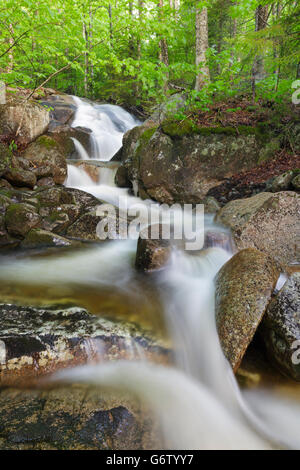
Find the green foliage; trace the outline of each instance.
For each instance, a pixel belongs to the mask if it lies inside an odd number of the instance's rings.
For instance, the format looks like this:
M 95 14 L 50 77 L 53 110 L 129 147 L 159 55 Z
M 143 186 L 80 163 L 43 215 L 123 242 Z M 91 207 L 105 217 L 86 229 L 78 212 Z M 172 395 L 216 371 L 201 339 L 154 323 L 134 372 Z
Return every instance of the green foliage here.
M 283 3 L 273 0 L 217 0 L 207 1 L 181 0 L 179 10 L 170 7 L 170 2 L 165 0 L 163 9 L 159 9 L 157 0 L 134 1 L 120 0 L 114 2 L 105 0 L 67 0 L 19 0 L 17 7 L 15 0 L 3 0 L 1 6 L 0 25 L 0 77 L 7 85 L 34 88 L 53 75 L 46 85 L 68 93 L 128 105 L 141 106 L 148 110 L 158 102 L 165 101 L 177 88 L 186 90 L 188 107 L 205 111 L 217 99 L 224 99 L 240 94 L 251 93 L 251 79 L 254 60 L 259 56 L 263 58 L 266 77 L 257 84 L 256 97 L 279 102 L 284 97 L 292 94 L 291 85 L 299 72 L 300 52 L 300 40 L 299 7 L 295 1 L 287 0 Z M 209 49 L 206 56 L 212 78 L 200 92 L 193 91 L 197 72 L 195 65 L 195 7 L 207 6 L 208 10 Z M 259 4 L 269 6 L 268 26 L 260 31 L 255 31 L 255 10 Z M 169 65 L 165 65 L 159 58 L 162 37 L 167 42 Z

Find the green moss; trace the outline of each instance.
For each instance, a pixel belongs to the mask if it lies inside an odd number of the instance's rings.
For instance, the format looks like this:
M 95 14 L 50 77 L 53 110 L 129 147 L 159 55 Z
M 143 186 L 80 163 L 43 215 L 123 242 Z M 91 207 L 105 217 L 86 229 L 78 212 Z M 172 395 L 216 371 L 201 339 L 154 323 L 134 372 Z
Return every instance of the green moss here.
M 227 126 L 227 127 L 220 126 L 208 127 L 199 127 L 191 120 L 188 119 L 182 122 L 167 120 L 162 123 L 162 128 L 163 132 L 171 137 L 181 137 L 185 135 L 195 135 L 195 134 L 207 136 L 212 135 L 230 135 L 234 136 L 243 135 L 254 135 L 260 132 L 257 129 L 250 126 L 245 126 L 245 125 L 234 127 Z
M 162 127 L 163 132 L 171 137 L 180 137 L 186 135 L 191 135 L 195 133 L 197 133 L 197 127 L 193 121 L 189 119 L 187 119 L 183 121 L 176 121 L 169 119 L 168 119 L 163 122 L 161 127 Z
M 140 136 L 140 140 L 144 141 L 143 142 L 143 144 L 147 144 L 156 131 L 158 127 L 159 126 L 155 126 L 153 127 L 148 129 L 144 131 L 142 135 Z
M 52 138 L 48 136 L 41 136 L 36 140 L 36 144 L 37 143 L 42 146 L 46 148 L 46 149 L 50 149 L 55 148 L 58 146 L 57 142 Z
M 157 130 L 158 126 L 155 126 L 145 130 L 141 135 L 138 140 L 138 144 L 134 157 L 138 157 L 142 148 L 145 148 L 148 144 L 151 138 Z

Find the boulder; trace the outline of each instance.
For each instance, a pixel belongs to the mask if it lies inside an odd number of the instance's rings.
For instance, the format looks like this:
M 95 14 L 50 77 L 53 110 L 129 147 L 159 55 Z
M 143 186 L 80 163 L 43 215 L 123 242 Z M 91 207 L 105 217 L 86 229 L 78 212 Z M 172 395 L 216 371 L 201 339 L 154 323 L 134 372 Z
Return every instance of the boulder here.
M 264 315 L 279 276 L 279 272 L 274 261 L 267 255 L 253 248 L 249 248 L 241 251 L 231 258 L 221 269 L 216 278 L 216 292 L 215 296 L 216 308 L 216 318 L 217 328 L 222 348 L 226 357 L 230 363 L 234 371 L 236 372 L 247 349 L 253 338 L 258 326 Z
M 5 218 L 5 223 L 8 233 L 13 236 L 24 238 L 27 233 L 33 228 L 37 227 L 37 225 L 41 222 L 41 218 L 37 213 L 35 207 L 29 204 L 23 203 L 18 204 L 12 204 L 7 208 Z
M 123 147 L 118 156 L 123 162 L 116 176 L 117 184 L 128 186 L 128 180 L 133 185 L 137 182 L 139 194 L 142 198 L 151 198 L 162 203 L 201 203 L 209 190 L 233 175 L 240 172 L 254 168 L 266 157 L 265 153 L 268 139 L 261 130 L 250 126 L 241 126 L 237 128 L 225 127 L 198 127 L 191 121 L 177 122 L 166 120 L 158 127 L 154 122 L 147 122 L 142 126 L 133 129 L 125 134 L 123 140 Z M 271 158 L 275 152 L 271 152 L 266 158 Z
M 59 206 L 63 204 L 73 205 L 77 205 L 86 211 L 87 209 L 95 207 L 101 203 L 96 197 L 79 189 L 62 187 L 56 187 L 52 188 L 47 188 L 41 189 L 36 192 L 36 196 L 39 202 L 40 206 L 47 207 L 55 206 Z
M 11 164 L 12 154 L 9 148 L 5 145 L 0 142 L 0 177 L 4 175 L 6 171 L 10 168 Z
M 148 227 L 141 232 L 138 240 L 135 265 L 138 270 L 146 272 L 151 272 L 163 268 L 167 263 L 171 253 L 171 245 L 170 240 L 163 240 L 161 235 L 159 239 L 154 239 L 148 238 Z M 160 236 L 162 227 L 160 226 L 157 228 L 160 230 L 159 234 Z
M 37 181 L 36 175 L 31 171 L 25 170 L 21 168 L 11 168 L 5 172 L 5 177 L 7 181 L 8 181 L 14 186 L 33 188 L 35 185 Z
M 3 189 L 12 189 L 12 185 L 6 180 L 1 178 L 0 181 L 0 190 Z
M 289 264 L 297 260 L 299 255 L 297 245 L 297 240 L 299 233 L 299 225 L 300 197 L 297 193 L 289 191 L 274 193 L 261 193 L 250 198 L 232 201 L 225 205 L 218 213 L 215 220 L 224 225 L 231 228 L 236 245 L 238 249 L 242 249 L 250 247 L 254 247 L 264 252 L 269 254 L 276 260 L 284 265 Z
M 24 158 L 30 161 L 31 164 L 35 167 L 41 168 L 50 167 L 52 173 L 47 175 L 53 177 L 56 184 L 63 184 L 67 176 L 67 165 L 65 156 L 62 154 L 60 146 L 57 143 L 53 138 L 44 135 L 39 137 L 36 141 L 30 144 L 26 149 L 23 155 Z
M 82 214 L 67 230 L 66 233 L 67 236 L 78 240 L 93 241 L 98 242 L 106 240 L 119 239 L 119 231 L 123 229 L 127 229 L 127 221 L 119 216 L 118 210 L 115 211 L 116 217 L 111 219 L 111 216 L 99 215 L 96 208 Z M 99 229 L 102 222 L 103 224 L 103 233 L 101 236 Z
M 153 424 L 149 414 L 137 400 L 118 394 L 104 392 L 98 388 L 87 385 L 74 385 L 47 389 L 39 388 L 22 390 L 10 388 L 1 390 L 0 395 L 0 450 L 115 450 L 136 450 L 161 448 L 161 444 L 153 429 Z
M 44 187 L 42 186 L 50 187 L 55 186 L 55 183 L 52 177 L 43 177 L 38 180 L 37 185 L 39 187 Z
M 62 247 L 74 245 L 74 242 L 58 235 L 41 229 L 32 229 L 26 234 L 25 239 L 21 242 L 20 247 L 24 249 L 29 249 L 51 247 Z
M 0 251 L 4 251 L 8 249 L 14 248 L 19 244 L 19 240 L 18 240 L 10 235 L 8 233 L 6 229 L 5 220 L 5 216 L 4 216 L 6 208 L 9 204 L 3 201 L 3 196 L 0 196 Z
M 19 133 L 17 137 L 18 142 L 24 144 L 28 144 L 47 131 L 50 119 L 49 118 L 49 111 L 34 100 L 29 100 L 25 101 L 15 97 L 9 99 L 6 104 L 0 104 L 0 134 L 14 137 L 20 125 Z
M 284 191 L 291 189 L 293 189 L 291 184 L 296 175 L 296 173 L 294 170 L 290 170 L 274 178 L 271 184 L 271 188 L 273 192 Z
M 298 191 L 300 191 L 300 174 L 298 174 L 294 179 L 293 177 L 292 184 L 293 188 Z
M 43 392 L 27 391 L 22 399 L 20 392 L 15 390 L 3 392 L 1 403 L 7 401 L 11 403 L 12 407 L 5 406 L 3 410 L 4 434 L 5 438 L 1 448 L 7 449 L 62 450 L 139 450 L 160 448 L 159 438 L 153 433 L 152 427 L 153 423 L 147 412 L 134 401 L 118 397 L 110 398 L 102 393 L 99 399 L 99 390 L 77 385 L 76 387 L 53 390 L 47 393 Z M 24 422 L 21 417 L 23 409 L 26 409 Z M 34 424 L 31 424 L 30 410 L 32 410 Z
M 160 362 L 167 362 L 169 355 L 169 351 L 163 342 L 155 338 L 148 332 L 142 330 L 130 323 L 110 321 L 99 316 L 92 315 L 84 309 L 75 307 L 71 308 L 46 309 L 29 307 L 24 307 L 8 304 L 1 304 L 0 309 L 0 386 L 11 386 L 36 382 L 38 378 L 52 373 L 60 369 L 94 361 L 104 361 L 120 359 L 133 359 L 136 351 L 136 358 L 140 357 L 141 352 L 149 359 Z
M 76 139 L 83 147 L 87 153 L 91 153 L 91 141 L 90 136 L 92 131 L 86 128 L 80 127 L 73 128 L 68 125 L 60 125 L 49 131 L 49 135 L 58 143 L 64 155 L 68 158 L 79 158 L 79 154 L 78 156 L 73 139 Z
M 300 382 L 300 271 L 291 275 L 277 295 L 271 301 L 268 306 L 260 331 L 265 344 L 270 359 L 284 374 Z

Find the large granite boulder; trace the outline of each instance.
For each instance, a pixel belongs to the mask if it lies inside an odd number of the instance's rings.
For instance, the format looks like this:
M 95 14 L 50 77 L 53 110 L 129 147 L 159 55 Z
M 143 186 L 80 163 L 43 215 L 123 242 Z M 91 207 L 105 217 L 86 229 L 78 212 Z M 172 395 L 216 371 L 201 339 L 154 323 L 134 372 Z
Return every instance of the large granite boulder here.
M 216 221 L 228 227 L 232 230 L 235 243 L 238 249 L 253 247 L 271 255 L 277 261 L 285 265 L 292 263 L 299 258 L 299 234 L 300 226 L 299 222 L 300 208 L 300 198 L 299 194 L 289 191 L 274 193 L 261 193 L 250 198 L 239 200 L 231 201 L 220 210 L 216 217 Z
M 26 101 L 16 97 L 10 97 L 6 104 L 0 104 L 0 134 L 14 137 L 19 128 L 19 132 L 17 138 L 18 142 L 24 144 L 28 144 L 47 131 L 48 126 L 50 121 L 48 109 L 40 104 L 33 100 L 28 100 Z
M 216 318 L 217 328 L 222 348 L 234 371 L 236 372 L 247 349 L 264 315 L 277 281 L 279 274 L 276 264 L 272 259 L 265 254 L 253 248 L 249 248 L 241 251 L 234 256 L 222 267 L 217 276 L 216 281 Z
M 163 203 L 201 203 L 209 189 L 237 173 L 254 168 L 262 161 L 273 156 L 274 151 L 268 153 L 268 136 L 264 135 L 261 129 L 249 126 L 241 126 L 237 128 L 225 127 L 197 127 L 192 121 L 186 120 L 180 123 L 165 119 L 160 126 L 151 121 L 147 121 L 143 126 L 133 129 L 124 135 L 123 148 L 118 154 L 123 163 L 116 176 L 116 182 L 122 186 L 131 181 L 131 185 L 138 187 L 139 195 L 143 198 L 151 198 Z
M 268 307 L 260 330 L 267 349 L 268 355 L 273 363 L 286 375 L 300 382 L 300 272 L 296 272 L 290 276 L 280 291 L 271 301 Z

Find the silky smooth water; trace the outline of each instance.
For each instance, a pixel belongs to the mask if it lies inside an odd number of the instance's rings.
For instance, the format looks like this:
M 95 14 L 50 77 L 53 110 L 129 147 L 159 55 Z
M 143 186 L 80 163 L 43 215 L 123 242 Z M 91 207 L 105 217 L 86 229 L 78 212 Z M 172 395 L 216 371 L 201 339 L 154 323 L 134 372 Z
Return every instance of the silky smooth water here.
M 217 246 L 191 254 L 175 246 L 166 268 L 152 277 L 153 287 L 161 301 L 160 307 L 175 353 L 174 366 L 164 366 L 145 361 L 119 361 L 96 365 L 88 365 L 60 372 L 54 378 L 58 380 L 93 383 L 103 387 L 114 387 L 131 392 L 149 405 L 159 425 L 162 448 L 178 449 L 267 449 L 279 447 L 300 448 L 300 404 L 275 395 L 269 390 L 258 389 L 241 392 L 231 369 L 221 350 L 215 323 L 214 292 L 214 280 L 219 269 L 233 256 L 229 245 L 226 250 Z M 6 258 L 2 260 L 0 278 L 2 282 L 20 282 L 25 279 L 30 283 L 42 283 L 51 287 L 71 284 L 97 288 L 114 286 L 131 296 L 144 295 L 136 282 L 137 274 L 133 266 L 137 240 L 116 240 L 81 252 L 69 253 L 53 259 L 16 259 Z M 120 146 L 123 133 L 137 122 L 121 108 L 105 105 L 93 105 L 74 97 L 78 106 L 74 124 L 91 128 L 94 144 L 91 156 L 108 160 Z M 79 188 L 91 193 L 103 200 L 118 205 L 119 197 L 128 197 L 128 190 L 114 187 L 112 178 L 108 176 L 96 183 L 81 169 L 70 166 L 66 186 Z M 220 231 L 225 230 L 213 223 L 212 217 L 205 217 L 205 231 Z M 138 197 L 130 196 L 130 207 L 140 204 L 150 205 L 151 201 L 141 201 Z M 174 214 L 180 223 L 180 212 Z M 163 210 L 157 205 L 158 213 Z

